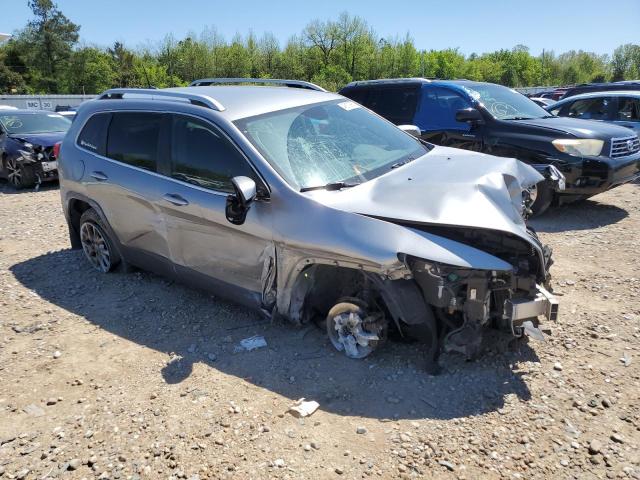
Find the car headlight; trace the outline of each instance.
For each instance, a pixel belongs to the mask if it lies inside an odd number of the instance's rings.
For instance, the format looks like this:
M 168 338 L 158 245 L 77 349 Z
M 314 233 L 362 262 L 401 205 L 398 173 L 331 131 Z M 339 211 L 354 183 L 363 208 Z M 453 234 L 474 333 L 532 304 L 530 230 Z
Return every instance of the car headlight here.
M 551 142 L 558 151 L 574 156 L 599 156 L 604 145 L 604 141 L 595 139 L 556 139 Z

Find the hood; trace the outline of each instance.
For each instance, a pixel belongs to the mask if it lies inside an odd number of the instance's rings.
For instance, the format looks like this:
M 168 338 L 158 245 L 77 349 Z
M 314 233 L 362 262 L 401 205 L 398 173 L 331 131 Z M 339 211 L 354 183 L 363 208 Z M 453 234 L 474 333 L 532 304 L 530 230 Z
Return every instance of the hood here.
M 44 147 L 51 147 L 56 143 L 62 141 L 66 133 L 67 132 L 49 132 L 51 133 L 27 134 L 14 134 L 8 135 L 12 138 L 24 142 L 26 142 Z
M 315 200 L 333 208 L 374 217 L 415 223 L 479 228 L 508 232 L 531 241 L 521 214 L 522 188 L 539 182 L 544 178 L 533 168 L 515 159 L 497 157 L 469 151 L 444 147 L 436 147 L 427 154 L 382 176 L 357 186 L 339 191 L 318 191 L 310 192 Z
M 544 118 L 507 121 L 522 126 L 528 126 L 546 129 L 551 132 L 556 132 L 578 138 L 583 138 L 607 140 L 617 137 L 629 137 L 629 129 L 620 126 L 593 120 L 587 120 L 565 117 L 557 117 L 553 116 Z

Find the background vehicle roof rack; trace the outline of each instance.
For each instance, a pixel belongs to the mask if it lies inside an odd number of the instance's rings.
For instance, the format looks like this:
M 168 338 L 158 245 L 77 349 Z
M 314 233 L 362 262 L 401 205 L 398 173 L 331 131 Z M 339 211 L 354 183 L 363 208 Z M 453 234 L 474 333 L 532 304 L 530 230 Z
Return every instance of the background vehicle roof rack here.
M 359 80 L 350 82 L 347 86 L 365 85 L 378 84 L 401 83 L 422 82 L 430 83 L 429 82 L 440 80 L 440 79 L 433 77 L 426 78 L 424 77 L 408 77 L 406 78 L 389 78 L 385 79 L 365 80 Z
M 310 82 L 297 80 L 277 79 L 255 78 L 204 78 L 192 82 L 189 86 L 202 86 L 232 84 L 269 84 L 280 85 L 292 88 L 299 88 L 325 92 L 327 91 L 319 86 Z
M 125 94 L 148 96 L 152 99 L 155 97 L 161 97 L 168 100 L 175 99 L 188 100 L 191 104 L 208 108 L 217 111 L 224 111 L 225 107 L 217 100 L 207 95 L 180 91 L 152 89 L 130 88 L 115 88 L 103 92 L 98 98 L 99 100 L 110 99 L 122 99 Z

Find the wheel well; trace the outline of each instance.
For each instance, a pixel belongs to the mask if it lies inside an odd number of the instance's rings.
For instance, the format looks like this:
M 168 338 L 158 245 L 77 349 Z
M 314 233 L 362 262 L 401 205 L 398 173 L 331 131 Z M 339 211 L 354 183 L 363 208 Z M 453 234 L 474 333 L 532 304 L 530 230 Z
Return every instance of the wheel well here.
M 300 272 L 292 289 L 288 314 L 290 319 L 296 323 L 303 323 L 313 320 L 320 320 L 325 318 L 329 310 L 342 298 L 348 297 L 362 299 L 368 304 L 374 304 L 381 308 L 392 322 L 400 329 L 402 325 L 414 325 L 423 323 L 434 315 L 426 303 L 415 281 L 402 279 L 394 280 L 383 279 L 375 274 L 356 269 L 319 264 L 308 266 Z
M 83 213 L 91 207 L 90 203 L 77 199 L 71 199 L 68 205 L 69 225 L 72 247 L 75 248 L 80 248 L 80 220 Z

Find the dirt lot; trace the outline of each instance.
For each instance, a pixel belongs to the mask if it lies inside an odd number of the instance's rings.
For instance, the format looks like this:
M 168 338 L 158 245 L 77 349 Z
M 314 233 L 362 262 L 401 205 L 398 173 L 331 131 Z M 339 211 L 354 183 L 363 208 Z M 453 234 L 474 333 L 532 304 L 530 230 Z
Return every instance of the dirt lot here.
M 321 330 L 268 322 L 254 313 L 146 273 L 102 275 L 92 270 L 79 252 L 70 250 L 56 187 L 16 194 L 0 183 L 0 478 L 38 479 L 51 478 L 133 479 L 138 478 L 308 478 L 640 478 L 640 185 L 627 185 L 585 203 L 556 209 L 533 223 L 545 241 L 555 249 L 554 284 L 561 301 L 561 318 L 545 343 L 521 344 L 514 352 L 486 354 L 480 361 L 467 362 L 456 356 L 444 356 L 442 375 L 429 377 L 423 370 L 418 346 L 391 342 L 367 361 L 354 361 L 335 353 Z M 295 418 L 285 411 L 300 396 L 319 401 L 321 409 L 306 419 Z M 233 353 L 240 340 L 257 334 L 266 337 L 268 348 Z

